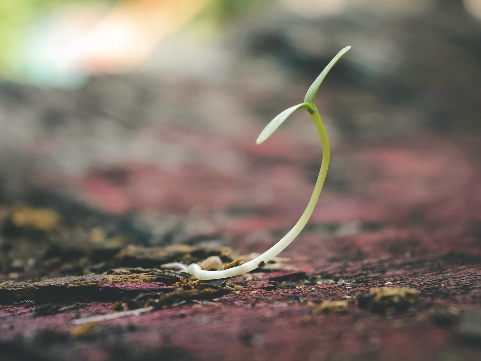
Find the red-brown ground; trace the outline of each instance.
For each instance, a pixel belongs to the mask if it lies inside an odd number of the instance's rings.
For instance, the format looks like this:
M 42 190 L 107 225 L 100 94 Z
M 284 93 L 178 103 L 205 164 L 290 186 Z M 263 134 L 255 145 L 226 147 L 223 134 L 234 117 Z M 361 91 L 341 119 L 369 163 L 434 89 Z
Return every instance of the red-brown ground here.
M 426 134 L 393 143 L 374 146 L 352 146 L 334 152 L 333 162 L 344 162 L 343 172 L 334 166 L 333 175 L 306 230 L 281 256 L 292 259 L 235 279 L 228 294 L 207 301 L 192 297 L 185 303 L 171 305 L 158 310 L 97 323 L 81 329 L 71 321 L 84 317 L 113 313 L 112 306 L 115 301 L 124 301 L 116 307 L 126 310 L 140 292 L 156 299 L 176 288 L 161 278 L 127 280 L 99 278 L 87 292 L 77 290 L 51 300 L 44 293 L 3 293 L 0 311 L 0 354 L 3 360 L 46 359 L 95 360 L 478 360 L 481 356 L 481 178 L 478 155 L 480 146 L 476 138 L 447 138 Z M 171 256 L 186 261 L 221 253 L 221 246 L 229 246 L 238 254 L 263 251 L 276 242 L 300 214 L 310 192 L 312 175 L 318 162 L 317 149 L 288 142 L 281 135 L 262 147 L 255 147 L 235 137 L 222 140 L 199 137 L 198 141 L 216 144 L 219 150 L 208 151 L 209 147 L 186 142 L 186 146 L 215 158 L 224 147 L 245 161 L 232 163 L 231 174 L 185 165 L 175 171 L 165 172 L 154 167 L 128 166 L 122 169 L 123 183 L 114 183 L 107 172 L 94 171 L 83 179 L 82 192 L 107 211 L 121 213 L 129 209 L 160 209 L 167 213 L 190 209 L 194 204 L 203 205 L 201 209 L 182 218 L 182 230 L 173 234 L 171 242 L 195 245 L 205 251 L 175 248 L 168 252 L 135 241 L 139 248 L 125 248 L 135 232 L 123 233 L 124 240 L 109 253 L 99 246 L 115 237 L 116 228 L 106 241 L 96 233 L 71 256 L 72 251 L 45 256 L 43 265 L 18 272 L 16 277 L 53 276 L 89 266 L 90 272 L 112 274 L 108 267 L 133 267 L 156 268 Z M 410 288 L 420 292 L 415 304 L 398 303 L 386 306 L 368 306 L 370 289 L 384 286 Z M 320 314 L 315 309 L 324 300 L 347 300 L 347 312 Z M 38 242 L 33 235 L 18 227 L 17 242 Z M 52 262 L 58 254 L 71 254 L 70 259 Z M 71 247 L 60 242 L 60 249 Z

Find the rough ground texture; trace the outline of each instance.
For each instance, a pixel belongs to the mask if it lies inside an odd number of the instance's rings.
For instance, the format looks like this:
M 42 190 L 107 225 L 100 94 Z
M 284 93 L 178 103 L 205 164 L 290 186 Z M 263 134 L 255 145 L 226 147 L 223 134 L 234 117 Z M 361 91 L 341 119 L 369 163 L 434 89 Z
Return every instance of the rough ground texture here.
M 95 212 L 75 219 L 76 227 L 67 225 L 68 215 L 51 206 L 59 220 L 47 230 L 38 229 L 24 209 L 5 207 L 3 222 L 3 276 L 6 281 L 0 284 L 0 332 L 2 360 L 46 359 L 93 360 L 153 359 L 172 360 L 265 360 L 274 357 L 280 360 L 309 359 L 348 360 L 478 360 L 481 354 L 481 247 L 480 218 L 481 189 L 477 139 L 464 138 L 457 140 L 428 135 L 395 144 L 345 149 L 341 154 L 354 160 L 363 172 L 345 181 L 366 185 L 359 191 L 341 192 L 327 189 L 306 231 L 281 255 L 292 260 L 267 265 L 264 269 L 232 280 L 230 285 L 196 286 L 188 291 L 176 283 L 187 275 L 157 270 L 161 264 L 175 260 L 198 261 L 212 255 L 220 255 L 226 263 L 236 257 L 222 246 L 230 245 L 238 253 L 262 252 L 279 238 L 300 212 L 310 190 L 311 157 L 267 167 L 264 178 L 276 181 L 267 188 L 285 187 L 289 192 L 269 199 L 266 205 L 222 210 L 225 204 L 215 205 L 211 220 L 218 221 L 203 234 L 188 234 L 189 222 L 208 222 L 184 218 L 170 234 L 171 240 L 184 237 L 191 246 L 154 246 L 143 244 L 133 225 L 127 227 L 114 216 L 102 215 L 111 226 L 109 233 L 99 219 L 91 227 L 84 217 L 95 217 Z M 74 320 L 140 308 L 154 304 L 154 311 L 83 325 L 71 324 Z M 384 286 L 417 290 L 417 301 L 401 295 L 376 303 L 370 289 Z M 260 149 L 252 154 L 252 166 L 276 156 L 267 144 L 266 154 Z M 72 245 L 59 239 L 72 237 L 73 228 L 79 234 Z M 346 301 L 341 308 L 331 307 L 323 301 Z M 181 192 L 181 185 L 172 181 L 169 192 Z M 231 182 L 217 178 L 219 192 Z M 48 279 L 57 274 L 86 274 Z M 289 142 L 277 139 L 272 142 L 289 147 Z M 231 147 L 247 147 L 231 139 Z M 454 164 L 452 171 L 446 172 L 448 164 Z M 32 277 L 34 281 L 15 281 Z M 290 156 L 279 152 L 277 158 Z
M 320 164 L 320 149 L 313 125 L 295 118 L 296 126 L 285 127 L 261 147 L 253 143 L 264 121 L 303 98 L 305 86 L 279 87 L 262 78 L 263 87 L 237 69 L 242 86 L 164 77 L 150 81 L 138 74 L 93 79 L 85 88 L 69 92 L 42 90 L 2 82 L 0 89 L 0 181 L 0 360 L 361 360 L 479 360 L 481 356 L 481 187 L 479 119 L 479 70 L 472 65 L 478 57 L 479 28 L 456 8 L 431 17 L 388 22 L 412 54 L 418 43 L 408 37 L 435 34 L 439 42 L 423 43 L 438 55 L 432 59 L 392 57 L 401 62 L 388 74 L 361 67 L 359 56 L 331 76 L 331 92 L 319 93 L 319 105 L 334 143 L 328 181 L 310 222 L 301 235 L 275 261 L 251 273 L 225 282 L 197 282 L 184 273 L 160 268 L 168 262 L 198 262 L 215 255 L 225 263 L 263 251 L 274 244 L 295 223 L 308 201 Z M 299 22 L 291 21 L 281 30 L 276 28 L 264 44 L 277 44 L 266 57 L 285 67 L 275 78 L 288 74 L 295 67 L 310 80 L 313 65 L 324 61 L 325 54 L 308 54 L 288 46 Z M 384 35 L 375 19 L 356 22 L 346 15 L 342 40 L 357 32 L 367 42 L 371 34 Z M 248 65 L 249 44 L 240 43 L 242 57 Z M 246 30 L 265 33 L 260 24 L 246 26 Z M 188 90 L 189 107 L 178 103 Z M 329 30 L 336 22 L 318 22 Z M 81 320 L 104 315 L 84 324 Z

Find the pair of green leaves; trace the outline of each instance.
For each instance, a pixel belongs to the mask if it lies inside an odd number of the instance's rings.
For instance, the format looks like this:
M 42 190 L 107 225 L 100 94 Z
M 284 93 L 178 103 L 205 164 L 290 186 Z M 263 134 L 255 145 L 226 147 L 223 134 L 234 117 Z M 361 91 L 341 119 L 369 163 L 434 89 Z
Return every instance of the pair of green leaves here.
M 307 92 L 303 103 L 296 105 L 285 110 L 274 118 L 263 130 L 257 139 L 257 144 L 261 144 L 271 136 L 277 129 L 292 113 L 298 109 L 307 109 L 311 114 L 317 112 L 317 109 L 314 104 L 314 99 L 320 86 L 324 79 L 331 69 L 343 55 L 349 51 L 351 47 L 347 46 L 340 51 L 329 63 L 315 80 L 309 88 Z

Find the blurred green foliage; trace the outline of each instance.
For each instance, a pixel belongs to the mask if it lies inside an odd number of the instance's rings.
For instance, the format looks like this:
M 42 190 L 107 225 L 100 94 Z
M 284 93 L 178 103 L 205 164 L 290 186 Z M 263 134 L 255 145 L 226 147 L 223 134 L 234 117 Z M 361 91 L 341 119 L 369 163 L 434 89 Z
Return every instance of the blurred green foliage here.
M 183 30 L 184 33 L 188 33 L 196 37 L 209 37 L 226 27 L 227 24 L 233 22 L 242 17 L 255 13 L 261 13 L 267 11 L 270 9 L 269 5 L 279 0 L 214 0 L 206 6 Z
M 84 5 L 88 6 L 93 3 L 97 4 L 101 3 L 106 4 L 119 2 L 119 0 L 85 0 L 81 1 L 77 0 L 0 0 L 0 74 L 11 73 L 15 71 L 15 64 L 18 64 L 21 50 L 26 40 L 26 37 L 31 26 L 37 21 L 66 5 L 75 4 L 80 6 Z M 276 0 L 214 0 L 195 19 L 194 24 L 201 22 L 217 28 L 225 23 L 245 14 L 250 11 L 256 11 L 264 5 Z
M 214 0 L 205 10 L 205 15 L 210 18 L 221 22 L 231 20 L 236 17 L 241 16 L 246 14 L 246 12 L 259 10 L 259 9 L 276 0 L 241 0 L 243 1 L 235 0 Z
M 20 51 L 30 26 L 37 20 L 57 9 L 69 4 L 83 4 L 94 1 L 62 0 L 0 0 L 0 44 L 2 44 L 0 48 L 0 74 L 7 72 L 12 71 L 14 64 L 18 60 L 16 56 L 18 51 Z M 116 0 L 97 0 L 96 3 L 108 3 L 117 2 Z

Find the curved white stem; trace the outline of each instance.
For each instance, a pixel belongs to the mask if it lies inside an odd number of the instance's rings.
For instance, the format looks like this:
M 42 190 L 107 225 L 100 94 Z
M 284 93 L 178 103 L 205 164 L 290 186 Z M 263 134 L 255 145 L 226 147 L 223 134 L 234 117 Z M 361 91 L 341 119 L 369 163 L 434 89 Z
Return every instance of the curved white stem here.
M 325 68 L 309 88 L 307 92 L 303 103 L 294 106 L 287 109 L 274 118 L 261 133 L 257 140 L 257 144 L 264 142 L 292 113 L 298 109 L 307 109 L 313 118 L 320 135 L 323 149 L 323 157 L 319 175 L 316 182 L 313 193 L 307 206 L 301 217 L 291 230 L 277 243 L 263 254 L 244 264 L 229 269 L 218 271 L 210 271 L 202 270 L 198 264 L 192 264 L 187 267 L 187 271 L 200 280 L 206 280 L 232 277 L 246 273 L 266 264 L 288 246 L 298 235 L 306 225 L 316 205 L 324 183 L 329 165 L 330 157 L 330 150 L 328 138 L 325 129 L 318 111 L 313 102 L 318 89 L 325 77 L 336 63 L 351 47 L 347 46 L 338 53 Z
M 299 220 L 294 226 L 282 239 L 263 254 L 248 262 L 238 266 L 229 269 L 218 271 L 210 271 L 202 270 L 198 264 L 192 264 L 187 267 L 188 272 L 200 280 L 207 280 L 225 278 L 237 276 L 251 271 L 267 263 L 287 247 L 298 235 L 307 223 L 315 207 L 322 189 L 326 176 L 330 159 L 330 150 L 328 138 L 325 129 L 318 111 L 315 109 L 309 109 L 319 132 L 323 149 L 323 155 L 321 168 L 310 200 L 305 210 Z

